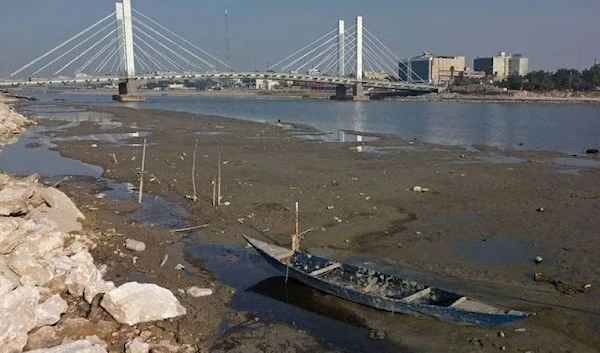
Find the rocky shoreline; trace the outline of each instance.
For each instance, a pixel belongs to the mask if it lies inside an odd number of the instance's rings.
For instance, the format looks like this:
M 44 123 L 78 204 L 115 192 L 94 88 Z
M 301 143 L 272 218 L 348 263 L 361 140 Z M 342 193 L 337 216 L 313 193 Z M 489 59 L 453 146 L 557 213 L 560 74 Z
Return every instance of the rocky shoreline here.
M 106 265 L 96 265 L 90 252 L 95 248 L 98 235 L 83 229 L 81 222 L 86 218 L 68 197 L 58 189 L 41 184 L 37 175 L 19 178 L 0 173 L 0 353 L 34 352 L 39 353 L 84 352 L 107 352 L 108 344 L 102 340 L 121 325 L 125 334 L 121 349 L 128 353 L 157 352 L 195 352 L 193 347 L 166 341 L 152 342 L 152 332 L 140 332 L 133 325 L 178 317 L 186 314 L 186 310 L 170 290 L 148 283 L 127 282 L 116 287 L 114 283 L 103 279 L 107 269 Z M 2 143 L 9 143 L 30 124 L 29 120 L 4 103 L 0 101 L 0 138 Z M 145 244 L 127 238 L 126 248 L 143 252 Z M 186 293 L 191 296 L 211 295 L 213 291 L 192 287 Z

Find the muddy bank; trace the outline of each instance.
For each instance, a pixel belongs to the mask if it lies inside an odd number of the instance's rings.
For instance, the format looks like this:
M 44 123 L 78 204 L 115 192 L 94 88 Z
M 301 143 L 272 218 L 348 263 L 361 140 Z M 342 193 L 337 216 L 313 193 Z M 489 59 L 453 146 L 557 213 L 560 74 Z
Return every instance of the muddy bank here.
M 510 350 L 553 351 L 557 350 L 594 351 L 600 346 L 596 333 L 599 326 L 597 280 L 600 276 L 598 263 L 597 214 L 599 193 L 597 159 L 586 157 L 568 157 L 550 152 L 506 152 L 483 148 L 467 151 L 459 147 L 436 146 L 384 136 L 373 142 L 328 143 L 298 139 L 285 127 L 190 114 L 132 110 L 121 108 L 86 107 L 111 114 L 122 124 L 114 133 L 147 133 L 146 190 L 180 201 L 191 212 L 190 225 L 211 224 L 207 227 L 188 236 L 204 243 L 219 243 L 236 250 L 244 246 L 240 233 L 287 245 L 293 228 L 293 202 L 300 201 L 302 229 L 315 228 L 307 237 L 302 247 L 342 260 L 355 261 L 397 271 L 399 267 L 417 276 L 424 276 L 446 288 L 457 290 L 495 304 L 539 313 L 537 317 L 502 329 L 507 337 L 499 338 L 497 330 L 456 327 L 423 319 L 376 312 L 325 296 L 324 300 L 336 309 L 344 308 L 365 323 L 363 327 L 386 331 L 386 341 L 419 351 L 471 350 L 483 343 L 483 350 L 496 351 L 503 345 Z M 115 144 L 93 136 L 103 133 L 93 124 L 84 123 L 63 134 L 80 136 L 77 140 L 57 142 L 63 155 L 105 167 L 106 177 L 136 183 L 140 167 L 142 135 L 131 136 L 125 144 Z M 222 159 L 224 208 L 215 209 L 212 205 L 212 180 L 216 177 L 219 153 Z M 196 178 L 199 201 L 194 203 L 191 180 L 192 156 L 196 139 L 198 143 Z M 537 270 L 568 285 L 560 292 L 550 283 L 535 282 L 532 277 Z M 210 268 L 210 263 L 188 252 L 187 258 L 199 268 Z M 575 167 L 557 163 L 558 157 L 574 160 Z M 409 190 L 418 185 L 430 189 L 429 193 L 417 193 Z M 234 252 L 229 258 L 232 264 L 244 259 Z M 545 259 L 537 266 L 533 259 L 539 255 Z M 526 335 L 512 332 L 521 327 L 526 329 Z M 589 282 L 592 289 L 579 292 Z
M 39 134 L 50 136 L 62 154 L 104 167 L 97 175 L 66 180 L 58 186 L 79 204 L 89 226 L 103 235 L 92 253 L 97 260 L 108 264 L 107 280 L 155 282 L 176 292 L 194 284 L 215 288 L 211 301 L 182 300 L 183 306 L 196 312 L 181 324 L 159 325 L 159 332 L 202 350 L 234 351 L 241 345 L 274 352 L 287 344 L 297 351 L 368 351 L 373 348 L 381 352 L 444 351 L 497 351 L 503 346 L 510 351 L 593 351 L 599 349 L 595 331 L 598 327 L 597 256 L 593 232 L 596 226 L 598 168 L 581 166 L 598 160 L 578 157 L 569 160 L 582 163 L 575 167 L 558 164 L 555 159 L 567 157 L 545 152 L 522 152 L 510 154 L 482 148 L 472 151 L 379 136 L 379 141 L 341 144 L 302 140 L 290 135 L 316 136 L 310 131 L 197 115 L 91 107 L 114 115 L 114 123 L 100 118 Z M 300 200 L 302 229 L 314 228 L 302 247 L 327 256 L 404 274 L 502 306 L 537 312 L 538 317 L 513 325 L 494 329 L 464 328 L 440 323 L 429 319 L 387 314 L 345 302 L 299 286 L 289 287 L 244 245 L 238 234 L 246 234 L 287 245 L 293 229 L 293 202 Z M 140 208 L 136 203 L 135 186 L 112 185 L 110 179 L 137 184 L 143 137 L 148 141 L 145 187 L 148 203 Z M 222 157 L 223 201 L 231 204 L 216 210 L 212 207 L 212 179 L 216 176 L 219 151 Z M 532 281 L 534 271 L 542 272 L 577 289 L 571 294 L 558 292 L 552 284 Z M 192 156 L 196 138 L 199 142 L 196 177 L 199 202 L 190 201 Z M 148 249 L 137 255 L 123 250 L 125 236 L 145 240 Z M 208 228 L 186 234 L 173 235 L 168 229 L 210 223 Z M 430 193 L 416 193 L 408 190 L 417 185 L 431 189 Z M 384 340 L 371 341 L 371 332 L 383 331 Z M 533 257 L 543 255 L 544 263 L 535 266 Z M 593 288 L 579 294 L 580 287 L 589 282 Z M 28 145 L 45 144 L 41 137 Z M 167 264 L 159 267 L 167 252 Z M 53 182 L 63 179 L 57 172 Z M 163 194 L 169 202 L 158 201 Z M 61 125 L 41 120 L 41 124 Z M 184 271 L 174 269 L 182 263 Z

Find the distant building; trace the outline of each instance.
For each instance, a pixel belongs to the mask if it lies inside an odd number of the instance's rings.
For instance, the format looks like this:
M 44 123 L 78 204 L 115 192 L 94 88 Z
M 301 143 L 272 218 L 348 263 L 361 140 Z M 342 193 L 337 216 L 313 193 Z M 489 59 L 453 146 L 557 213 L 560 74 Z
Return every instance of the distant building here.
M 528 59 L 519 54 L 511 55 L 501 51 L 497 56 L 484 58 L 475 58 L 473 67 L 475 71 L 482 71 L 495 80 L 505 80 L 511 73 L 523 76 L 528 73 Z
M 462 75 L 465 70 L 466 64 L 466 60 L 464 56 L 446 56 L 436 55 L 426 52 L 423 55 L 405 60 L 399 61 L 399 75 L 400 79 L 408 82 L 425 83 L 440 85 L 448 85 L 457 77 Z
M 370 71 L 366 71 L 363 73 L 363 77 L 368 80 L 384 81 L 384 80 L 388 79 L 389 75 L 388 74 L 384 72 Z
M 276 80 L 262 79 L 256 79 L 255 82 L 255 88 L 258 90 L 272 90 L 275 88 L 280 86 L 280 81 Z

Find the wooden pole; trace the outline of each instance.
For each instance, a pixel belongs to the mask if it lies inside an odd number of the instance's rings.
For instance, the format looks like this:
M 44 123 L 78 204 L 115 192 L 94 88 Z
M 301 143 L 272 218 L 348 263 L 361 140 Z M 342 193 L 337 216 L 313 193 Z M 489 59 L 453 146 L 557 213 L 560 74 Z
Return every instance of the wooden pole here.
M 196 139 L 195 146 L 193 154 L 193 160 L 192 173 L 193 193 L 194 202 L 196 202 L 198 198 L 197 195 L 196 182 L 195 177 L 196 157 L 197 150 L 198 144 L 198 139 Z
M 116 164 L 118 164 L 118 161 L 115 153 L 112 153 L 112 157 L 113 157 L 115 165 Z
M 213 194 L 212 205 L 216 207 L 216 183 L 215 179 L 212 180 L 213 190 Z
M 146 145 L 146 139 L 144 139 L 143 149 L 142 162 L 140 177 L 139 195 L 138 199 L 138 203 L 142 204 L 143 192 L 144 173 L 145 167 Z
M 222 163 L 221 160 L 221 155 L 219 152 L 219 156 L 218 161 L 219 162 L 218 169 L 218 174 L 217 193 L 217 205 L 221 205 L 222 196 L 221 195 L 221 183 L 222 179 L 221 168 Z

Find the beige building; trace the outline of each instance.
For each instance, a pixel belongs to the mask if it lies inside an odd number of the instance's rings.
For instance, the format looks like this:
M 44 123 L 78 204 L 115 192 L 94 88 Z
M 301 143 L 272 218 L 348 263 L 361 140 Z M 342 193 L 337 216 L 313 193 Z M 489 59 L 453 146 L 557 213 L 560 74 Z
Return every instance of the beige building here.
M 488 76 L 493 77 L 493 80 L 504 80 L 512 73 L 522 76 L 526 75 L 528 72 L 528 59 L 519 54 L 511 55 L 501 51 L 497 56 L 485 58 L 476 58 L 474 61 L 474 71 L 484 71 Z
M 466 61 L 465 56 L 445 56 L 433 55 L 426 52 L 421 56 L 413 58 L 408 60 L 404 60 L 399 63 L 399 75 L 401 79 L 411 82 L 421 82 L 439 85 L 447 85 L 451 83 L 453 79 L 462 75 L 466 68 Z

